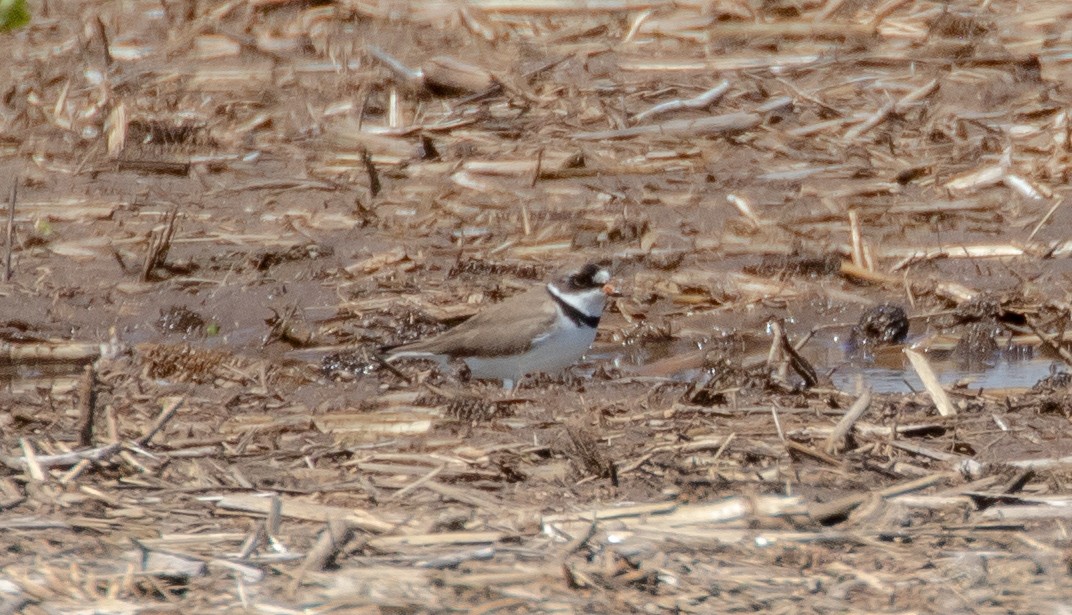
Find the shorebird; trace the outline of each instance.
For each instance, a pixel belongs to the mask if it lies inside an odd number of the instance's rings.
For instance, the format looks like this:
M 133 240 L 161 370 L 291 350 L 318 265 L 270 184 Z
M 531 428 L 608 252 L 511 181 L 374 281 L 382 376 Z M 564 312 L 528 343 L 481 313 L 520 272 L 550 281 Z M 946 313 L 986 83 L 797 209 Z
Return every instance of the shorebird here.
M 512 389 L 524 375 L 537 372 L 550 373 L 560 372 L 580 359 L 593 343 L 608 294 L 613 293 L 609 270 L 594 264 L 586 264 L 579 271 L 512 297 L 481 312 L 454 328 L 431 338 L 388 349 L 385 357 L 387 361 L 409 358 L 422 358 L 435 360 L 445 367 L 450 360 L 461 360 L 468 366 L 471 376 L 478 379 L 501 380 L 504 387 Z

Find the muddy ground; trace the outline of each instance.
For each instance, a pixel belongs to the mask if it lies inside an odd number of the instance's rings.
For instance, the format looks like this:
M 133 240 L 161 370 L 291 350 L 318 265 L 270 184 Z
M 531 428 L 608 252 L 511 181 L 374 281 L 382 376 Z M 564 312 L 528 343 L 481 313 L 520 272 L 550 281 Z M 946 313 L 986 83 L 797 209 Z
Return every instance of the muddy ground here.
M 11 275 L 0 287 L 3 387 L 0 393 L 0 613 L 312 612 L 1063 612 L 1072 598 L 1070 385 L 1060 348 L 1069 319 L 1072 8 L 1062 0 L 675 2 L 294 2 L 51 2 L 34 6 L 31 25 L 0 38 L 0 201 L 18 184 L 6 249 Z M 528 378 L 513 392 L 408 362 L 395 374 L 375 363 L 376 349 L 444 330 L 487 305 L 590 260 L 610 264 L 618 289 L 589 356 L 565 376 Z M 968 376 L 937 389 L 875 390 L 866 370 L 877 365 L 915 379 L 905 344 L 944 374 L 969 374 L 1019 360 L 1042 361 L 1040 381 L 981 388 Z M 907 342 L 847 348 L 860 315 L 886 303 L 902 307 L 910 320 Z

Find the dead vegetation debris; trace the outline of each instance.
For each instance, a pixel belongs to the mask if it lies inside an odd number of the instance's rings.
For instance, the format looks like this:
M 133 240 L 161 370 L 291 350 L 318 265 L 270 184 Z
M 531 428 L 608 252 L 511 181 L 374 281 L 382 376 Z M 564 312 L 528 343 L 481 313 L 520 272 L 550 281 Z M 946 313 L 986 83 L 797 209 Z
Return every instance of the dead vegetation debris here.
M 164 378 L 182 381 L 200 383 L 212 382 L 220 375 L 222 366 L 233 360 L 233 356 L 225 351 L 214 351 L 195 348 L 185 344 L 171 345 L 152 344 L 141 349 L 140 356 L 148 376 L 154 378 Z
M 0 357 L 0 613 L 270 611 L 444 612 L 1059 612 L 1069 604 L 1070 376 L 1055 369 L 1020 387 L 972 381 L 994 365 L 1071 361 L 1067 291 L 1072 157 L 1068 3 L 1057 0 L 718 3 L 383 0 L 251 3 L 48 3 L 21 32 L 0 34 L 9 62 L 0 63 L 0 178 L 19 178 L 8 204 Z M 414 363 L 387 370 L 375 352 L 441 331 L 552 273 L 597 258 L 611 260 L 619 290 L 588 359 L 567 375 L 529 378 L 514 392 Z M 846 335 L 871 354 L 854 382 L 826 378 L 858 366 L 840 347 Z M 900 394 L 877 390 L 882 369 L 922 382 Z
M 745 270 L 756 275 L 770 277 L 785 277 L 802 276 L 809 277 L 834 275 L 840 271 L 842 259 L 838 254 L 822 255 L 814 255 L 795 251 L 789 255 L 779 254 L 764 255 L 759 265 Z
M 457 261 L 448 272 L 447 277 L 452 278 L 463 275 L 481 278 L 491 278 L 496 279 L 508 276 L 524 280 L 543 280 L 547 274 L 546 268 L 534 263 L 525 263 L 521 262 L 515 263 L 497 262 L 469 257 Z

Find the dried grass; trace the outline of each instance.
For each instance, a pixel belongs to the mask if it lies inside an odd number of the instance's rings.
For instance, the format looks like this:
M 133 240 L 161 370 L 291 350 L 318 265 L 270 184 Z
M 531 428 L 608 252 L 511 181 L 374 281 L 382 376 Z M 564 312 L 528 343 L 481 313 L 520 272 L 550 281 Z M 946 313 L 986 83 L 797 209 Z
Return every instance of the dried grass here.
M 277 0 L 216 4 L 50 3 L 24 34 L 3 36 L 12 61 L 0 66 L 0 168 L 20 181 L 6 236 L 5 324 L 0 368 L 73 363 L 81 380 L 8 387 L 1 398 L 0 612 L 314 611 L 381 612 L 634 612 L 1059 611 L 1068 603 L 1069 389 L 1055 379 L 1036 391 L 988 391 L 938 384 L 921 352 L 955 348 L 959 338 L 934 336 L 906 354 L 926 384 L 926 396 L 836 391 L 797 351 L 803 335 L 782 327 L 774 345 L 760 333 L 773 315 L 824 327 L 814 312 L 895 295 L 918 314 L 990 309 L 976 319 L 1025 322 L 1005 343 L 1048 348 L 1067 359 L 1070 139 L 1067 84 L 1072 73 L 1066 1 L 760 3 L 599 0 L 344 1 L 313 6 Z M 588 378 L 522 388 L 515 398 L 475 382 L 456 393 L 418 365 L 404 368 L 410 384 L 365 360 L 377 346 L 438 329 L 574 260 L 612 258 L 630 293 L 605 320 L 601 341 L 716 338 L 728 319 L 727 352 L 680 354 L 636 372 L 608 368 Z M 112 339 L 139 339 L 137 319 L 182 299 L 231 308 L 223 339 L 127 346 Z M 357 357 L 318 377 L 302 360 L 357 345 Z M 999 277 L 1017 300 L 994 303 L 984 291 Z M 707 370 L 691 383 L 666 377 L 688 369 Z M 90 326 L 81 311 L 107 313 Z

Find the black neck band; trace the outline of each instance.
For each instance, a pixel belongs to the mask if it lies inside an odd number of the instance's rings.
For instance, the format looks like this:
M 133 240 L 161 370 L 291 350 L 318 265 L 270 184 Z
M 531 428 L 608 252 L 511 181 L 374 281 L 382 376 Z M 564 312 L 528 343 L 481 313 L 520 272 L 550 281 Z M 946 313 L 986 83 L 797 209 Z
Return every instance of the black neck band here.
M 592 316 L 585 313 L 580 310 L 566 301 L 556 293 L 548 290 L 549 294 L 559 306 L 564 314 L 578 327 L 586 327 L 594 329 L 597 328 L 600 320 L 600 315 Z

